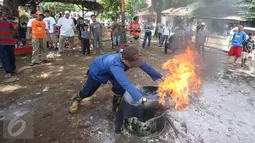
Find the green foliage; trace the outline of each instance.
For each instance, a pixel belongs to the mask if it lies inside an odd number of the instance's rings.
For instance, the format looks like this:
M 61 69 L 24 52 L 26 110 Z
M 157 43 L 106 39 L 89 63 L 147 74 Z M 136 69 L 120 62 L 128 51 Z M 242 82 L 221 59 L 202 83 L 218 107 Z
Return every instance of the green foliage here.
M 101 17 L 109 19 L 115 19 L 119 16 L 120 12 L 120 10 L 121 0 L 101 0 L 100 2 L 104 7 L 104 12 L 102 13 L 98 13 Z
M 246 18 L 251 20 L 255 20 L 255 1 L 253 0 L 248 0 L 247 3 L 248 9 L 249 7 L 249 12 L 243 13 L 246 14 Z
M 119 17 L 120 15 L 121 0 L 101 0 L 100 3 L 103 4 L 103 5 L 105 9 L 103 13 L 100 13 L 100 17 L 101 16 L 108 19 L 115 19 Z M 147 0 L 125 0 L 125 10 L 126 16 L 128 16 L 130 18 L 136 15 L 140 10 L 141 9 L 146 8 L 148 7 Z
M 26 22 L 30 19 L 29 18 L 27 15 L 21 15 L 20 18 L 20 23 L 25 22 Z
M 25 22 L 27 22 L 29 19 L 29 12 L 28 14 L 25 10 L 21 10 L 19 11 L 20 23 Z
M 70 4 L 62 3 L 57 2 L 56 5 L 56 11 L 57 13 L 67 11 L 75 11 L 79 10 L 78 6 L 74 4 Z M 43 5 L 43 9 L 46 10 L 50 10 L 52 14 L 53 12 L 54 14 L 54 3 L 50 2 L 44 2 Z

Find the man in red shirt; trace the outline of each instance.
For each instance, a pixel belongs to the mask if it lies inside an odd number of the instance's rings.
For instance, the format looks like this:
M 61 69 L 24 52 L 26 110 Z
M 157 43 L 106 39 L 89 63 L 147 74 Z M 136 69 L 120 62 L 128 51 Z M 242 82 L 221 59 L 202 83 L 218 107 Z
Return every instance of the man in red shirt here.
M 15 44 L 15 40 L 13 37 L 14 28 L 14 24 L 6 18 L 4 17 L 3 12 L 3 7 L 4 6 L 0 5 L 0 58 L 2 62 L 4 68 L 7 74 L 6 73 L 5 78 L 9 78 L 16 72 L 15 55 L 14 56 Z

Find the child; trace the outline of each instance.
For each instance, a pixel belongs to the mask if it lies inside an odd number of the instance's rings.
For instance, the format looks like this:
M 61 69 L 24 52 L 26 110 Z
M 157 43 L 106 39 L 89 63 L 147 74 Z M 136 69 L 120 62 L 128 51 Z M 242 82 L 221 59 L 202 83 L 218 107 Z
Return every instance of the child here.
M 255 36 L 251 33 L 249 33 L 249 38 L 243 42 L 243 49 L 242 58 L 242 62 L 241 66 L 244 67 L 242 66 L 247 66 L 245 64 L 248 58 L 249 58 L 250 52 L 251 54 L 253 49 L 254 51 L 255 47 L 253 38 Z
M 27 45 L 26 44 L 26 31 L 27 31 L 26 27 L 27 23 L 23 22 L 19 25 L 19 35 L 20 41 L 21 41 L 23 46 Z
M 79 17 L 78 21 L 78 25 L 77 23 L 76 27 L 78 31 L 78 37 L 80 41 L 80 42 L 81 50 L 83 46 L 82 45 L 82 41 L 81 34 L 84 29 L 85 23 L 84 25 L 84 21 L 82 17 Z
M 120 31 L 120 27 L 119 23 L 115 22 L 117 23 L 114 23 L 112 27 L 113 31 L 112 36 L 114 49 L 117 49 L 118 45 L 119 47 L 120 41 L 120 35 L 121 35 Z
M 85 24 L 84 27 L 84 31 L 81 32 L 82 44 L 83 42 L 82 47 L 82 52 L 84 56 L 87 48 L 87 54 L 90 55 L 90 32 L 88 30 L 88 25 Z

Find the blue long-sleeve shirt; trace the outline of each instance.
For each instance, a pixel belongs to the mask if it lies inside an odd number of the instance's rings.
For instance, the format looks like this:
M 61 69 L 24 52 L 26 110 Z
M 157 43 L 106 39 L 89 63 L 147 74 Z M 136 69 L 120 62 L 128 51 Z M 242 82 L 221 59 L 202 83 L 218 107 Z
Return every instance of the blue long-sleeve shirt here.
M 112 77 L 114 77 L 125 90 L 132 96 L 133 100 L 138 101 L 142 98 L 142 95 L 137 88 L 135 88 L 133 84 L 129 81 L 125 73 L 126 69 L 127 71 L 128 69 L 124 64 L 121 59 L 121 55 L 122 54 L 119 53 L 115 54 L 108 54 L 97 57 L 90 65 L 89 69 L 89 73 L 93 79 L 100 82 L 101 83 L 106 84 L 108 80 Z M 145 62 L 143 61 L 141 66 L 139 67 L 148 74 L 154 81 L 159 79 L 163 76 Z

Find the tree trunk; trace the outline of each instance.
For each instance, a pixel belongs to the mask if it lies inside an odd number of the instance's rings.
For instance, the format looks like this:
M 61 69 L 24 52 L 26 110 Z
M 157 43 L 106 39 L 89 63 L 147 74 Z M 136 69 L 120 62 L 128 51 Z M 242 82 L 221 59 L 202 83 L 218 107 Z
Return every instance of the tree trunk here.
M 37 11 L 37 5 L 35 1 L 32 1 L 31 3 L 32 11 Z
M 157 14 L 157 22 L 155 23 L 161 23 L 161 15 L 163 3 L 163 0 L 151 0 L 151 3 L 153 8 Z M 158 27 L 156 27 L 154 36 L 157 37 L 158 33 Z
M 17 1 L 13 0 L 5 0 L 3 1 L 4 11 L 4 15 L 7 17 L 19 17 L 19 13 Z

